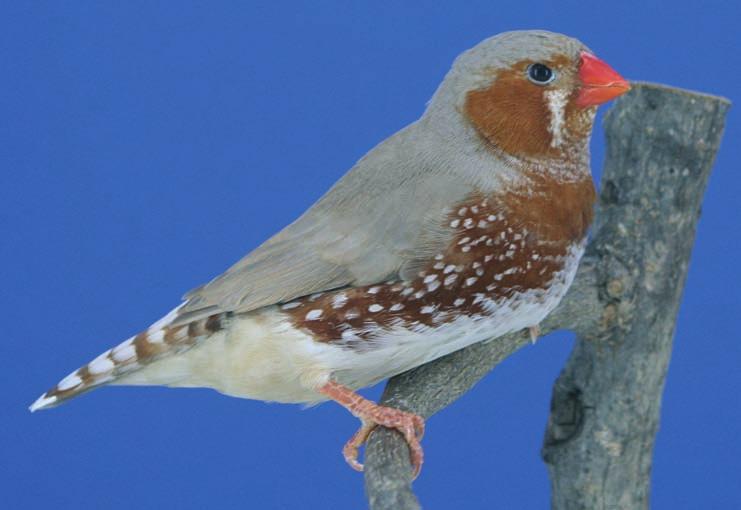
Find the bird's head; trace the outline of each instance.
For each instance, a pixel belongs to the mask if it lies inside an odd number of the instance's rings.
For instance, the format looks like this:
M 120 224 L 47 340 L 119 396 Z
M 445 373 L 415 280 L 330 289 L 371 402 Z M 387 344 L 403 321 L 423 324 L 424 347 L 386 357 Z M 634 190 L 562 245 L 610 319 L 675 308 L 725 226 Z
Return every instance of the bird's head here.
M 579 157 L 586 152 L 597 106 L 630 90 L 629 83 L 578 40 L 559 34 L 541 31 L 518 31 L 501 34 L 486 40 L 459 56 L 430 104 L 430 113 L 439 112 L 473 128 L 489 147 L 506 155 L 526 161 L 561 160 Z

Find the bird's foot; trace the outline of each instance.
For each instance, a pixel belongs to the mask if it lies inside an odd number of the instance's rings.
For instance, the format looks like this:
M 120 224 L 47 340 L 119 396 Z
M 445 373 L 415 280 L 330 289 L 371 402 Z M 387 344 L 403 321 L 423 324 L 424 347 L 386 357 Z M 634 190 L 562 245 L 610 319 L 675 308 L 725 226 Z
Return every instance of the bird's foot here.
M 379 425 L 388 428 L 396 430 L 403 435 L 408 445 L 415 478 L 419 475 L 423 461 L 423 452 L 420 442 L 424 434 L 425 423 L 423 418 L 415 414 L 380 405 L 366 399 L 349 389 L 333 381 L 331 381 L 319 389 L 320 392 L 341 404 L 355 416 L 360 419 L 362 424 L 360 428 L 343 447 L 343 454 L 346 461 L 354 470 L 363 471 L 363 465 L 358 461 L 359 449 L 367 440 L 373 430 Z
M 362 415 L 357 415 L 361 420 L 362 424 L 360 428 L 345 445 L 343 449 L 343 454 L 347 463 L 356 470 L 363 471 L 363 465 L 358 461 L 359 449 L 367 440 L 371 433 L 378 425 L 399 431 L 404 437 L 410 450 L 410 457 L 414 472 L 414 477 L 418 477 L 423 461 L 423 450 L 420 443 L 424 433 L 424 421 L 420 416 L 393 408 L 382 406 L 366 401 L 371 405 L 362 410 Z
M 541 330 L 539 324 L 532 326 L 529 327 L 528 330 L 530 336 L 531 342 L 531 344 L 535 344 L 541 334 Z

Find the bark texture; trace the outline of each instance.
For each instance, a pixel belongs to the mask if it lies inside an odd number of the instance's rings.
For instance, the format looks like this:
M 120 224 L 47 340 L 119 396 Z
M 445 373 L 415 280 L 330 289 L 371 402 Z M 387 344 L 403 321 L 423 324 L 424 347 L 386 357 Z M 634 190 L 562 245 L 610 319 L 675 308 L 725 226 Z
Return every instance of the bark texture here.
M 571 329 L 579 338 L 564 370 L 554 385 L 551 410 L 542 453 L 552 481 L 552 508 L 560 509 L 646 508 L 648 503 L 651 461 L 665 376 L 671 351 L 673 333 L 703 195 L 722 134 L 729 102 L 722 98 L 650 84 L 635 83 L 631 92 L 618 99 L 606 117 L 607 152 L 593 236 L 573 285 L 559 307 L 541 325 L 543 335 L 556 329 Z M 428 417 L 463 395 L 490 370 L 529 341 L 524 331 L 475 345 L 390 379 L 380 402 Z M 380 428 L 372 434 L 366 449 L 366 490 L 371 508 L 401 510 L 421 508 L 411 488 L 411 470 L 407 447 L 399 433 Z

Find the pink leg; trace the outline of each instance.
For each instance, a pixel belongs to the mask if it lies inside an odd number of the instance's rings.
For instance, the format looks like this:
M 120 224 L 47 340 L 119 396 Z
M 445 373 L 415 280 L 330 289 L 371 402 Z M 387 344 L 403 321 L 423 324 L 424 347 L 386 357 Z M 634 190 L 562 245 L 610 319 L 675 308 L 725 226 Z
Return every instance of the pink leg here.
M 373 429 L 378 425 L 397 430 L 403 435 L 409 447 L 411 460 L 414 470 L 414 477 L 418 476 L 423 462 L 423 451 L 419 442 L 424 434 L 424 420 L 420 416 L 393 408 L 381 406 L 364 398 L 353 391 L 331 380 L 319 389 L 318 391 L 345 407 L 362 422 L 361 428 L 353 435 L 343 448 L 343 455 L 350 466 L 359 471 L 363 471 L 363 465 L 358 462 L 358 450 L 366 441 Z

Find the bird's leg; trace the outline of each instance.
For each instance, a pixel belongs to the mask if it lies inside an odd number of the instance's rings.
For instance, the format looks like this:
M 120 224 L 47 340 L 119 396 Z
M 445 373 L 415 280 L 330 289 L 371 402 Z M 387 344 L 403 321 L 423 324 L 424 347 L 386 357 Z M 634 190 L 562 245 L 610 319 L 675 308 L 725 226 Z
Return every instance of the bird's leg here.
M 379 405 L 364 398 L 350 389 L 334 381 L 330 381 L 320 388 L 319 392 L 340 404 L 361 420 L 362 425 L 346 444 L 343 449 L 344 458 L 352 468 L 359 471 L 363 471 L 363 466 L 358 460 L 358 450 L 367 440 L 370 434 L 378 425 L 396 430 L 403 435 L 408 445 L 415 478 L 419 474 L 423 461 L 423 451 L 420 444 L 424 431 L 424 420 L 420 416 L 393 408 Z
M 539 324 L 537 324 L 529 327 L 528 330 L 530 336 L 531 342 L 531 344 L 535 344 L 541 333 L 541 330 Z

